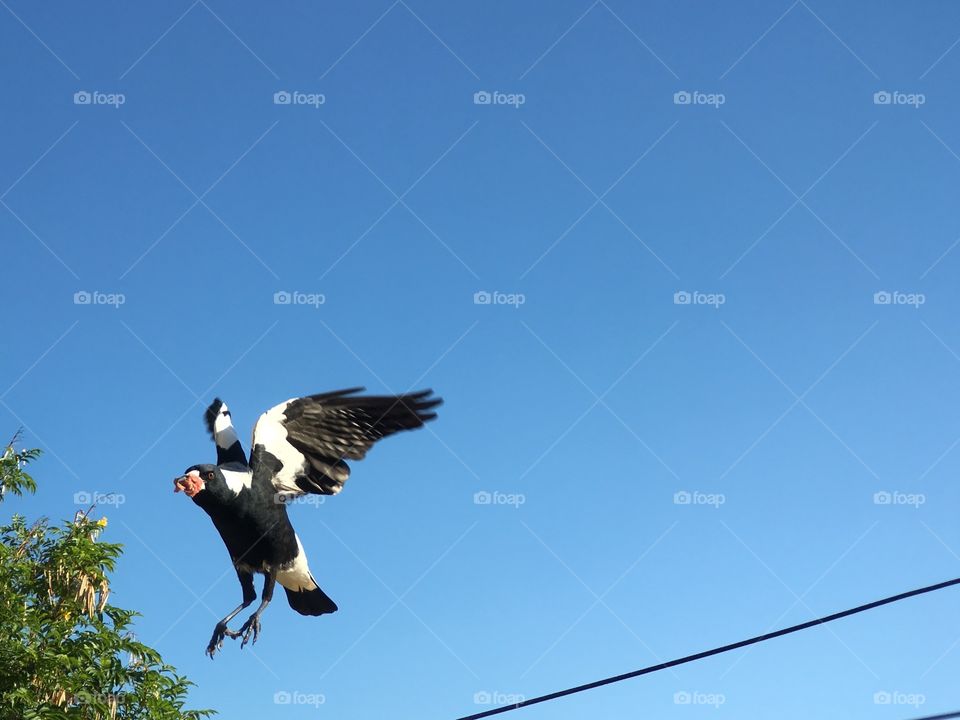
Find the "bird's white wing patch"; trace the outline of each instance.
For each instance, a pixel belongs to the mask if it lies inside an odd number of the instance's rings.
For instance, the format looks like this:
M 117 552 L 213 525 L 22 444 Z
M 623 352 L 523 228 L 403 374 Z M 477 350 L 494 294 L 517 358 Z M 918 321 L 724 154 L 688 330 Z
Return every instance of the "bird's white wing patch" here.
M 264 449 L 280 461 L 282 468 L 271 481 L 278 492 L 284 493 L 303 494 L 302 489 L 296 485 L 295 479 L 303 470 L 307 462 L 306 457 L 288 442 L 286 429 L 284 425 L 284 412 L 295 398 L 278 405 L 261 415 L 255 426 L 253 434 L 253 446 L 262 445 Z
M 293 560 L 278 571 L 276 579 L 282 586 L 292 591 L 312 591 L 318 587 L 310 572 L 307 559 L 300 538 L 296 535 L 297 549 L 297 554 Z

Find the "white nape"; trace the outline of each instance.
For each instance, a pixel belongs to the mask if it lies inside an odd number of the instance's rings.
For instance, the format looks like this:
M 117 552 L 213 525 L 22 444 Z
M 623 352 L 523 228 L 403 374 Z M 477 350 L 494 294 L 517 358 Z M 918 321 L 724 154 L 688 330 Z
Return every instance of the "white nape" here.
M 252 471 L 242 471 L 228 470 L 221 467 L 220 470 L 224 477 L 227 485 L 232 492 L 236 495 L 240 493 L 242 489 L 251 487 L 253 475 Z

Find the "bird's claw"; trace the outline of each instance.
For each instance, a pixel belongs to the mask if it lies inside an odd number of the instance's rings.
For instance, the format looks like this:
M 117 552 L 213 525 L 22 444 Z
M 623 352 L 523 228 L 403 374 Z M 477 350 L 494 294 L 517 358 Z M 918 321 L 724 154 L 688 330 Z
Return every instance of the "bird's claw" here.
M 241 650 L 252 638 L 252 644 L 255 644 L 259 636 L 261 628 L 259 618 L 255 613 L 247 620 L 235 636 L 242 635 Z
M 249 642 L 256 643 L 260 633 L 260 624 L 259 617 L 253 614 L 241 627 L 239 631 L 232 630 L 225 624 L 221 622 L 216 625 L 213 634 L 205 652 L 212 660 L 217 651 L 222 649 L 223 643 L 226 637 L 233 639 L 242 638 L 241 649 Z
M 225 636 L 236 637 L 237 633 L 229 629 L 223 622 L 216 624 L 213 634 L 205 652 L 212 660 L 216 652 L 222 648 L 223 642 Z

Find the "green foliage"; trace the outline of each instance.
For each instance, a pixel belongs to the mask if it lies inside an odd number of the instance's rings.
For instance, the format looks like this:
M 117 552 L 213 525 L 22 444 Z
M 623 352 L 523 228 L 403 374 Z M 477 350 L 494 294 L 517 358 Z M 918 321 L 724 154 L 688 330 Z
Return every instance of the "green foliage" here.
M 109 575 L 122 551 L 121 546 L 97 540 L 108 520 L 93 520 L 79 512 L 74 519 L 55 526 L 44 518 L 31 524 L 17 514 L 6 525 L 0 525 L 0 720 L 129 720 L 194 720 L 211 715 L 213 711 L 184 709 L 190 682 L 165 663 L 156 651 L 137 640 L 130 629 L 137 613 L 109 604 Z M 0 502 L 7 491 L 18 496 L 37 487 L 23 467 L 40 454 L 38 450 L 15 451 L 12 441 L 0 459 Z
M 18 438 L 19 432 L 5 448 L 0 459 L 0 503 L 8 491 L 19 496 L 25 491 L 32 493 L 36 491 L 36 485 L 32 477 L 23 470 L 23 466 L 40 455 L 39 449 L 32 449 L 16 451 L 14 446 Z

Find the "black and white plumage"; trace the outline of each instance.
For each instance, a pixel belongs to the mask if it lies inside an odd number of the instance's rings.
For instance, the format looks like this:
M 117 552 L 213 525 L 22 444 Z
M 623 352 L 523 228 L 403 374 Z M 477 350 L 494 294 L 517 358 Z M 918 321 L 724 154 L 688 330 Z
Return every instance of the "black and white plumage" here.
M 226 404 L 217 397 L 206 410 L 204 418 L 208 432 L 217 445 L 217 464 L 221 465 L 231 462 L 237 462 L 245 464 L 247 460 L 232 423 L 231 414 Z
M 427 390 L 394 396 L 360 396 L 360 387 L 287 400 L 262 414 L 254 429 L 249 462 L 236 435 L 229 409 L 218 397 L 205 412 L 206 425 L 217 446 L 217 464 L 193 465 L 174 481 L 176 493 L 182 490 L 211 517 L 227 548 L 241 584 L 244 601 L 218 623 L 206 651 L 212 658 L 226 637 L 243 637 L 241 647 L 260 634 L 260 616 L 272 598 L 275 582 L 284 587 L 290 606 L 303 616 L 336 612 L 338 606 L 320 589 L 311 572 L 304 549 L 287 516 L 287 501 L 303 494 L 338 494 L 351 473 L 345 460 L 361 460 L 379 439 L 400 431 L 416 429 L 436 417 L 434 410 L 442 401 Z M 265 576 L 260 606 L 236 633 L 227 624 L 257 598 L 252 577 L 256 572 Z

